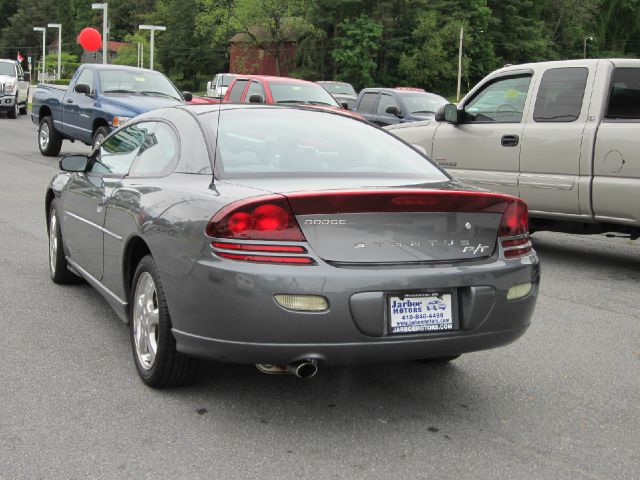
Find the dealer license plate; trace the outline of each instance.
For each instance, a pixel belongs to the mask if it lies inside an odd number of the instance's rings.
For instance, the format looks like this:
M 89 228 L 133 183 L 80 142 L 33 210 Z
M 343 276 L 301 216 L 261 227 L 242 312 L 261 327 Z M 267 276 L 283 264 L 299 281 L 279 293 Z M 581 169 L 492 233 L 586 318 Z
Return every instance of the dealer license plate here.
M 452 295 L 448 293 L 429 293 L 427 294 L 409 294 L 401 296 L 390 296 L 388 300 L 389 304 L 389 328 L 391 334 L 404 334 L 454 330 L 454 322 L 452 304 Z

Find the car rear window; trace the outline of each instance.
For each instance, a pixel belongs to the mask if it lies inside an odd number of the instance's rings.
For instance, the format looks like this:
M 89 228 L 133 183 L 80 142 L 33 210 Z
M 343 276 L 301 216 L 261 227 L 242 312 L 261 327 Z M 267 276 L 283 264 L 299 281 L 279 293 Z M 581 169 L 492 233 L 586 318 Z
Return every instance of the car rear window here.
M 415 177 L 417 181 L 447 181 L 447 176 L 423 156 L 392 135 L 363 122 L 342 115 L 315 111 L 307 111 L 303 108 L 271 107 L 225 110 L 220 112 L 219 125 L 215 114 L 204 115 L 204 124 L 209 136 L 213 138 L 218 124 L 216 159 L 216 169 L 222 178 L 265 176 L 282 177 L 317 175 L 334 176 Z
M 408 110 L 412 114 L 429 114 L 434 113 L 442 106 L 448 103 L 446 99 L 440 96 L 424 92 L 407 92 L 399 94 Z
M 304 103 L 322 105 L 339 106 L 335 99 L 323 88 L 319 85 L 311 83 L 311 84 L 287 82 L 270 82 L 269 85 L 274 103 Z

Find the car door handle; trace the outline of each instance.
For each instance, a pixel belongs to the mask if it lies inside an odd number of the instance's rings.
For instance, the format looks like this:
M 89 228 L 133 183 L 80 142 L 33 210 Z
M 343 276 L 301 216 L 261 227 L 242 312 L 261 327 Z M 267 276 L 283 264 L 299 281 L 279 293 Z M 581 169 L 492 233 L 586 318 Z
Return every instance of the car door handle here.
M 503 135 L 501 139 L 501 145 L 506 147 L 510 147 L 517 146 L 519 142 L 519 136 L 517 135 Z
M 74 103 L 73 102 L 73 99 L 67 99 L 66 102 L 70 104 Z

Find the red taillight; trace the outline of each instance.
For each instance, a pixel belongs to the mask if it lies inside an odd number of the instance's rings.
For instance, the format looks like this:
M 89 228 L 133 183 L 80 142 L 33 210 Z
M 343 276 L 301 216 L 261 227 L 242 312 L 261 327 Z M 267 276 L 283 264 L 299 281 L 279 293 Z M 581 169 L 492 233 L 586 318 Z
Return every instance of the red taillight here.
M 512 199 L 508 204 L 504 212 L 498 234 L 499 237 L 505 237 L 522 236 L 521 238 L 502 240 L 501 243 L 504 249 L 504 257 L 511 258 L 522 256 L 530 253 L 532 249 L 528 235 L 528 211 L 526 203 L 519 199 Z
M 215 214 L 207 226 L 205 233 L 211 237 L 220 238 L 258 240 L 306 241 L 294 217 L 285 198 L 279 195 L 271 195 L 235 202 L 225 207 Z
M 314 262 L 310 257 L 297 257 L 275 256 L 241 254 L 217 252 L 217 255 L 221 257 L 234 260 L 255 262 L 268 263 L 298 264 L 312 265 Z
M 512 198 L 504 211 L 498 234 L 499 237 L 506 237 L 520 235 L 528 234 L 528 211 L 527 206 L 523 200 Z
M 258 252 L 281 253 L 307 253 L 307 250 L 303 246 L 285 245 L 248 244 L 217 242 L 212 242 L 212 246 L 216 248 L 230 250 L 237 250 Z

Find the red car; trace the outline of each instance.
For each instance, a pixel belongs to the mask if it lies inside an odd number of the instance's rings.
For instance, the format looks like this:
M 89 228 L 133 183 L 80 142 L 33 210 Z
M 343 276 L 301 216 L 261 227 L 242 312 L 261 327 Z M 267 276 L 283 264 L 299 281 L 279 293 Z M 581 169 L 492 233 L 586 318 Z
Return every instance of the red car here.
M 285 77 L 254 75 L 237 76 L 228 89 L 223 99 L 223 103 L 256 103 L 279 104 L 301 104 L 323 109 L 337 110 L 341 113 L 360 119 L 364 119 L 359 114 L 345 110 L 324 88 L 316 83 L 303 80 Z

